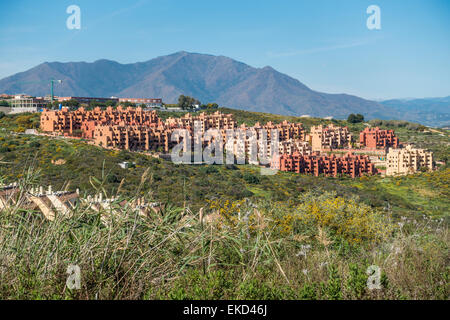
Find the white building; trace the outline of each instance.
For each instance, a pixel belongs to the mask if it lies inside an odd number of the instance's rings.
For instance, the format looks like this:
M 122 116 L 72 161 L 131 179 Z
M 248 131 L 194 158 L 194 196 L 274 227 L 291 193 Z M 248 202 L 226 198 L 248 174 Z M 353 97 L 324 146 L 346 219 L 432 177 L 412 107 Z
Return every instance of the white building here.
M 433 152 L 422 149 L 415 148 L 408 144 L 405 148 L 399 149 L 389 148 L 386 158 L 386 175 L 402 175 L 414 173 L 418 171 L 422 168 L 432 171 L 433 167 Z

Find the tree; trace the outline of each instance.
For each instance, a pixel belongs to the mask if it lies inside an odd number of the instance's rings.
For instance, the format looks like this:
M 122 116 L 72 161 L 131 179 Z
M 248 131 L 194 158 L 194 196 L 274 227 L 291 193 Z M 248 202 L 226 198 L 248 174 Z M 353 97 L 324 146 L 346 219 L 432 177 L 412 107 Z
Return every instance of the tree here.
M 352 123 L 360 123 L 364 121 L 364 116 L 360 114 L 356 114 L 356 115 L 352 113 L 348 117 L 347 122 Z
M 5 118 L 5 113 L 0 111 L 0 118 L 1 120 L 4 116 Z
M 106 106 L 112 106 L 112 107 L 116 106 L 116 101 L 111 100 L 107 100 L 105 103 Z
M 52 103 L 50 102 L 46 104 L 46 108 L 49 109 L 58 109 L 60 103 L 59 101 L 55 101 Z
M 122 102 L 121 105 L 126 108 L 129 107 L 136 108 L 136 104 L 128 101 L 124 101 L 126 102 Z
M 78 101 L 74 99 L 71 99 L 63 103 L 63 105 L 68 106 L 71 110 L 76 109 L 78 108 L 80 104 L 79 101 Z
M 188 96 L 180 95 L 178 99 L 178 107 L 182 109 L 192 109 L 195 105 L 199 105 L 201 104 L 200 101 L 194 98 Z
M 206 107 L 208 109 L 216 109 L 218 108 L 218 104 L 216 103 L 208 103 Z
M 94 99 L 95 100 L 91 100 L 89 103 L 90 108 L 96 108 L 94 107 L 98 106 L 98 101 Z

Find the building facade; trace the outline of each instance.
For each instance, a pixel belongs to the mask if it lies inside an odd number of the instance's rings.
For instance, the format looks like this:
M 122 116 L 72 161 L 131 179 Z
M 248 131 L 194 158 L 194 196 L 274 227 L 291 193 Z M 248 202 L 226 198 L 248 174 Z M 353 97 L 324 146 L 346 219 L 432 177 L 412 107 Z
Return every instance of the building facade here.
M 399 141 L 395 134 L 393 130 L 382 130 L 378 127 L 372 128 L 366 127 L 360 134 L 360 145 L 365 147 L 369 149 L 386 149 L 390 147 L 397 148 L 400 146 Z
M 407 147 L 401 149 L 389 148 L 386 158 L 386 175 L 390 176 L 395 175 L 400 175 L 411 174 L 423 169 L 429 171 L 433 170 L 433 153 L 429 151 L 423 149 L 415 148 L 410 145 L 405 146 Z
M 311 127 L 310 134 L 311 145 L 313 151 L 320 151 L 325 149 L 330 150 L 334 149 L 347 148 L 351 147 L 352 136 L 349 131 L 347 127 L 341 127 L 331 124 L 326 127 L 320 125 Z
M 116 108 L 108 107 L 104 110 L 98 107 L 91 110 L 86 110 L 81 107 L 74 111 L 69 111 L 66 107 L 59 110 L 50 110 L 44 109 L 40 118 L 40 127 L 42 131 L 55 133 L 68 136 L 74 136 L 86 138 L 93 138 L 93 132 L 96 126 L 101 125 L 108 125 L 112 126 L 121 124 L 138 125 L 153 127 L 163 126 L 155 111 L 145 111 L 140 108 L 123 108 L 119 106 Z
M 322 155 L 315 153 L 311 155 L 303 155 L 299 153 L 295 153 L 291 155 L 283 154 L 278 159 L 274 159 L 271 167 L 284 171 L 308 174 L 318 176 L 322 174 L 326 176 L 333 176 L 335 177 L 340 174 L 344 174 L 349 175 L 353 178 L 364 175 L 373 175 L 377 173 L 377 170 L 366 155 L 356 155 L 349 153 L 342 157 Z
M 43 99 L 39 99 L 34 97 L 23 95 L 16 95 L 13 99 L 9 99 L 8 102 L 9 103 L 11 108 L 10 113 L 11 114 L 29 112 L 37 112 L 46 106 L 47 102 Z

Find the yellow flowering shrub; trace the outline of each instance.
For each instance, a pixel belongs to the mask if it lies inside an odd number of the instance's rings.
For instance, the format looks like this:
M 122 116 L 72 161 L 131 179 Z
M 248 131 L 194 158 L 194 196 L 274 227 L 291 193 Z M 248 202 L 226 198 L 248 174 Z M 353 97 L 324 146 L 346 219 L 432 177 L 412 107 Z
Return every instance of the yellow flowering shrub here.
M 218 214 L 219 221 L 217 221 L 219 225 L 225 225 L 235 227 L 238 223 L 238 218 L 241 210 L 241 206 L 244 201 L 240 200 L 233 201 L 228 199 L 224 200 L 215 199 L 213 200 L 208 200 L 209 208 L 214 212 Z
M 390 223 L 388 217 L 383 213 L 379 212 L 364 204 L 358 202 L 354 199 L 348 199 L 341 197 L 337 197 L 331 193 L 325 193 L 319 197 L 315 197 L 310 194 L 305 195 L 301 204 L 299 205 L 295 214 L 295 220 L 304 225 L 313 226 L 315 230 L 318 227 L 333 230 L 336 235 L 344 238 L 352 243 L 359 243 L 364 240 L 377 241 L 384 239 L 393 231 L 394 225 Z
M 224 227 L 238 229 L 244 228 L 251 233 L 266 230 L 269 226 L 271 219 L 269 219 L 264 212 L 255 206 L 246 202 L 245 200 L 216 200 L 209 200 L 209 209 L 212 211 L 211 216 L 215 217 L 215 223 L 216 227 L 220 228 Z

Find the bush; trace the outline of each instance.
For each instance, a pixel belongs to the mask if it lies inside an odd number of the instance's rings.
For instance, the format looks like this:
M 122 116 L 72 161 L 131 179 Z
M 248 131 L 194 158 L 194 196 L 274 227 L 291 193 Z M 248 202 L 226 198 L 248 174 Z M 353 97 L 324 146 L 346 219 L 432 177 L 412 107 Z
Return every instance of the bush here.
M 120 182 L 120 180 L 115 174 L 111 174 L 107 176 L 107 182 L 110 183 L 116 183 Z
M 42 145 L 37 141 L 33 141 L 31 142 L 30 142 L 29 146 L 32 148 L 38 148 Z
M 329 274 L 329 279 L 325 289 L 326 294 L 327 298 L 333 300 L 337 300 L 342 299 L 341 280 L 341 278 L 336 267 L 335 266 L 331 266 L 328 270 Z
M 352 294 L 353 296 L 357 298 L 361 298 L 364 294 L 366 291 L 367 283 L 367 279 L 368 277 L 364 269 L 359 267 L 357 264 L 351 263 L 349 266 L 349 278 L 347 281 L 347 285 L 348 289 Z
M 217 173 L 218 171 L 218 169 L 216 167 L 212 165 L 208 165 L 208 166 L 203 167 L 199 170 L 202 172 L 206 174 L 210 174 Z
M 347 121 L 350 123 L 360 123 L 364 121 L 364 116 L 360 114 L 350 114 L 348 117 Z
M 10 151 L 10 149 L 6 146 L 0 146 L 0 153 L 5 153 Z
M 257 176 L 253 174 L 249 173 L 245 173 L 243 176 L 243 178 L 247 183 L 254 184 L 258 184 L 260 182 L 260 178 Z
M 353 199 L 346 199 L 342 197 L 337 197 L 332 193 L 325 193 L 319 196 L 309 193 L 302 196 L 303 203 L 298 207 L 298 211 L 293 216 L 302 225 L 309 225 L 311 229 L 317 229 L 317 227 L 330 229 L 338 236 L 344 238 L 351 243 L 360 243 L 367 240 L 372 241 L 381 241 L 391 234 L 393 227 L 389 222 L 385 215 L 374 210 L 365 204 L 359 203 Z

